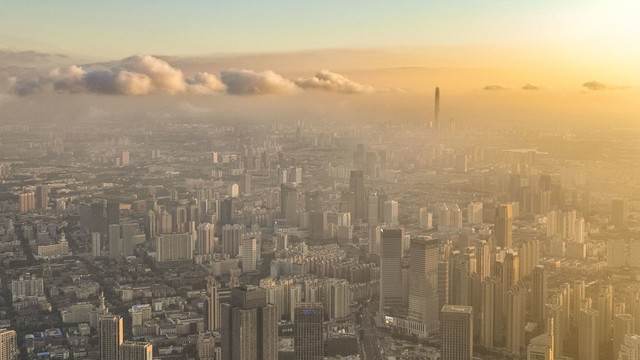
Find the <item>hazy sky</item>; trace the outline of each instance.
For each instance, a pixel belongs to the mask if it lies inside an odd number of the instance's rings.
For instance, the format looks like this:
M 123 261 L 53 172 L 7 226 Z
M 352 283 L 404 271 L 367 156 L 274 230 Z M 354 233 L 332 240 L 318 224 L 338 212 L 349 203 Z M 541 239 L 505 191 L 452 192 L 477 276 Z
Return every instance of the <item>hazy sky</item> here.
M 624 50 L 639 55 L 637 40 L 640 31 L 640 2 L 633 0 L 434 0 L 354 0 L 350 1 L 250 0 L 228 1 L 206 0 L 164 0 L 142 1 L 118 0 L 105 1 L 87 0 L 46 1 L 42 0 L 5 0 L 0 11 L 0 44 L 7 48 L 88 55 L 112 59 L 139 53 L 165 55 L 198 55 L 225 52 L 267 52 L 327 48 L 452 45 L 530 45 L 555 47 L 559 46 L 587 50 L 597 48 L 593 53 Z
M 214 114 L 224 107 L 229 114 L 241 107 L 248 114 L 253 107 L 272 100 L 282 115 L 292 103 L 309 104 L 308 113 L 318 112 L 319 106 L 331 104 L 353 117 L 379 107 L 387 108 L 387 118 L 428 116 L 432 111 L 424 96 L 431 98 L 435 85 L 442 87 L 444 114 L 461 118 L 548 120 L 640 121 L 640 0 L 432 0 L 390 1 L 386 0 L 316 1 L 294 0 L 227 1 L 207 0 L 100 1 L 88 0 L 47 1 L 33 0 L 5 0 L 0 7 L 0 114 L 11 120 L 39 116 L 23 105 L 38 104 L 42 114 L 74 107 L 75 114 L 95 114 L 119 102 L 143 111 L 157 103 L 178 113 L 186 109 L 201 114 Z M 256 95 L 273 94 L 271 100 L 257 100 Z M 143 102 L 141 95 L 152 96 Z

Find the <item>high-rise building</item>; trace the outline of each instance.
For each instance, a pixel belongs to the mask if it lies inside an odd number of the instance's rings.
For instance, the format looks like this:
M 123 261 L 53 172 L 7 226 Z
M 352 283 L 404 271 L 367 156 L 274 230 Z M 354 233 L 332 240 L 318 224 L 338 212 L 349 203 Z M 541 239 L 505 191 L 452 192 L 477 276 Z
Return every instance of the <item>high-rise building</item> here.
M 257 246 L 257 241 L 255 237 L 247 237 L 242 240 L 242 272 L 244 273 L 256 271 L 258 251 Z
M 231 257 L 236 257 L 239 253 L 239 247 L 244 236 L 245 226 L 241 224 L 237 224 L 235 225 L 225 225 L 222 227 L 221 240 L 222 253 L 227 254 Z
M 629 314 L 618 314 L 614 316 L 613 337 L 613 350 L 612 359 L 617 359 L 621 346 L 624 341 L 626 335 L 635 334 L 635 320 L 633 316 Z
M 532 283 L 533 281 L 532 290 L 531 306 L 532 312 L 532 320 L 539 325 L 544 324 L 544 320 L 546 319 L 545 312 L 545 306 L 547 298 L 547 273 L 543 265 L 538 265 L 533 269 Z
M 212 254 L 215 250 L 215 236 L 214 232 L 215 228 L 215 225 L 210 223 L 203 223 L 198 226 L 196 246 L 196 251 L 200 254 Z
M 190 234 L 163 234 L 156 237 L 156 261 L 160 263 L 165 262 L 189 260 L 193 260 L 192 235 Z
M 527 356 L 526 360 L 554 360 L 554 338 L 553 329 L 554 331 L 553 319 L 549 319 L 547 328 L 547 332 L 536 337 L 532 339 L 527 347 Z
M 146 240 L 152 240 L 157 235 L 158 231 L 158 226 L 156 217 L 156 213 L 152 210 L 148 210 L 146 215 L 145 218 L 144 228 L 146 237 Z
M 422 228 L 431 229 L 433 226 L 433 214 L 429 212 L 427 208 L 423 207 L 419 209 L 418 217 L 419 221 L 419 226 Z
M 230 224 L 234 224 L 235 220 L 235 213 L 236 199 L 230 197 L 225 199 L 224 199 L 220 205 L 220 212 L 219 221 L 222 226 Z
M 628 200 L 624 199 L 613 199 L 612 202 L 612 222 L 616 227 L 618 229 L 626 229 L 628 222 Z
M 322 304 L 318 303 L 299 303 L 295 309 L 294 324 L 294 359 L 299 360 L 320 360 L 324 359 L 324 351 L 323 328 L 324 314 Z
M 583 360 L 598 360 L 600 357 L 599 351 L 600 337 L 599 313 L 597 310 L 589 309 L 583 309 L 580 313 L 579 325 L 578 329 L 579 335 L 579 343 L 578 341 L 579 354 L 578 359 Z
M 297 204 L 298 202 L 298 193 L 297 188 L 283 184 L 281 186 L 280 199 L 280 203 L 281 217 L 286 220 L 287 225 L 293 225 L 295 226 L 298 222 Z
M 421 238 L 412 239 L 410 249 L 409 288 L 409 318 L 419 323 L 421 327 L 418 331 L 425 335 L 439 330 L 439 317 L 438 276 L 438 267 L 439 245 L 437 240 L 434 240 L 429 237 L 419 237 Z
M 130 256 L 134 255 L 134 251 L 135 247 L 134 238 L 138 231 L 138 227 L 137 223 L 123 223 L 120 225 L 121 229 L 122 238 L 121 242 L 122 246 L 121 251 L 122 256 Z
M 526 309 L 526 289 L 522 283 L 514 285 L 507 291 L 506 302 L 506 350 L 519 355 L 521 347 L 526 346 L 525 341 Z
M 386 225 L 393 227 L 398 226 L 398 202 L 394 200 L 389 200 L 384 203 L 384 221 Z
M 218 292 L 217 283 L 214 277 L 210 277 L 207 279 L 206 296 L 206 320 L 207 330 L 212 331 L 210 332 L 217 331 L 220 327 L 220 300 Z
M 381 276 L 380 289 L 380 307 L 392 306 L 402 306 L 403 302 L 403 288 L 401 279 L 402 277 L 402 264 L 403 248 L 402 243 L 403 235 L 403 229 L 399 228 L 383 228 L 381 231 L 381 267 L 380 272 Z
M 0 332 L 0 359 L 5 360 L 17 360 L 18 356 L 17 335 L 15 330 L 1 329 Z
M 120 346 L 123 342 L 123 318 L 117 315 L 104 315 L 99 318 L 98 325 L 98 329 L 100 341 L 100 360 L 126 360 L 120 357 Z
M 626 334 L 618 355 L 613 360 L 640 360 L 640 335 L 632 334 Z
M 597 309 L 599 313 L 600 327 L 600 341 L 603 342 L 610 338 L 612 326 L 613 308 L 613 289 L 611 285 L 601 285 L 599 289 L 599 294 L 595 301 L 596 311 Z
M 35 208 L 38 209 L 46 209 L 48 206 L 49 201 L 48 194 L 49 188 L 45 185 L 41 185 L 36 187 L 35 198 Z
M 100 233 L 98 232 L 93 232 L 92 235 L 92 255 L 93 257 L 97 257 L 101 256 L 101 248 Z
M 362 170 L 352 170 L 350 173 L 350 192 L 353 193 L 354 201 L 352 215 L 353 219 L 366 220 L 365 207 L 365 200 L 366 192 L 365 194 L 364 174 Z
M 120 360 L 152 360 L 153 358 L 152 343 L 133 341 L 125 341 L 120 347 Z
M 513 213 L 512 204 L 501 204 L 496 208 L 495 231 L 496 246 L 504 248 L 512 248 L 512 229 Z
M 378 225 L 378 220 L 379 216 L 378 211 L 378 198 L 376 194 L 373 194 L 368 197 L 367 215 L 368 223 L 369 227 L 374 227 Z
M 221 305 L 222 358 L 230 360 L 276 360 L 278 356 L 277 347 L 277 318 L 275 306 L 266 304 L 266 298 L 265 289 L 251 286 L 240 286 L 231 289 L 231 303 Z
M 445 305 L 442 309 L 442 345 L 441 360 L 473 360 L 473 309 L 471 306 Z
M 119 224 L 120 218 L 120 206 L 119 202 L 113 201 L 108 201 L 106 207 L 106 217 L 107 225 Z
M 467 209 L 467 222 L 470 224 L 481 224 L 483 219 L 483 206 L 482 202 L 473 202 L 471 203 L 470 203 Z
M 439 87 L 435 87 L 435 101 L 434 114 L 434 118 L 432 126 L 437 132 L 439 135 L 441 131 L 440 118 L 439 120 L 440 108 L 440 92 Z
M 187 217 L 187 208 L 183 205 L 179 205 L 174 208 L 172 214 L 173 232 L 178 233 L 183 233 L 188 232 Z
M 109 242 L 109 257 L 118 257 L 122 255 L 122 242 L 120 224 L 113 224 L 109 226 L 108 238 Z

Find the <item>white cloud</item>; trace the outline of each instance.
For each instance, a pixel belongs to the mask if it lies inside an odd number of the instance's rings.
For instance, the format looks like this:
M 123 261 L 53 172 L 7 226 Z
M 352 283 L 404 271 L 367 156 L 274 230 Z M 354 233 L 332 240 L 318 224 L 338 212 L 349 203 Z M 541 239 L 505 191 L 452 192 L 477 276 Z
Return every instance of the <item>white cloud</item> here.
M 373 87 L 355 82 L 349 79 L 343 75 L 326 70 L 322 70 L 313 77 L 305 79 L 301 77 L 294 82 L 303 89 L 317 89 L 334 92 L 345 93 L 370 93 L 376 90 Z
M 221 72 L 221 80 L 227 87 L 227 93 L 235 95 L 251 95 L 274 94 L 290 94 L 296 92 L 297 88 L 296 84 L 289 80 L 274 72 L 269 70 L 261 72 L 257 72 L 249 70 L 228 70 Z

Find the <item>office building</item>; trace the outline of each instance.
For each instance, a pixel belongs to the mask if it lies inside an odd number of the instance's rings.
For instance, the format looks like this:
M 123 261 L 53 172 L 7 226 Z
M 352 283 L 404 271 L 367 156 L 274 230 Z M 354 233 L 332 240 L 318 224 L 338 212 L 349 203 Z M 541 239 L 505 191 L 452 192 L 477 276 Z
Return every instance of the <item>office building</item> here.
M 381 267 L 380 272 L 381 276 L 380 289 L 380 307 L 403 306 L 403 285 L 401 280 L 402 276 L 402 262 L 403 250 L 402 241 L 404 233 L 402 228 L 383 228 L 381 231 Z
M 219 221 L 221 226 L 234 224 L 235 220 L 235 211 L 237 199 L 231 197 L 224 199 L 220 205 L 220 212 Z
M 513 243 L 512 238 L 512 231 L 513 211 L 512 204 L 501 204 L 496 208 L 495 225 L 495 234 L 496 246 L 504 248 L 511 248 Z
M 119 224 L 113 224 L 108 226 L 109 254 L 110 257 L 118 257 L 122 255 L 122 249 L 123 245 L 120 231 L 121 231 Z
M 422 237 L 411 240 L 410 253 L 409 284 L 409 318 L 418 323 L 421 328 L 417 331 L 425 335 L 433 332 L 437 332 L 439 328 L 439 315 L 438 276 L 438 267 L 439 245 L 437 240 L 434 240 L 429 237 Z
M 278 355 L 277 348 L 277 316 L 275 306 L 266 304 L 266 296 L 265 289 L 251 286 L 240 286 L 231 289 L 231 304 L 221 304 L 221 326 L 220 331 L 222 335 L 222 358 L 228 360 L 277 360 Z
M 318 303 L 300 303 L 295 307 L 294 326 L 294 360 L 320 360 L 324 359 L 324 333 L 323 328 L 324 314 L 322 304 Z
M 442 309 L 442 321 L 441 332 L 442 336 L 441 357 L 442 360 L 473 360 L 473 309 L 471 306 L 449 305 L 445 305 Z
M 44 185 L 41 185 L 36 187 L 35 198 L 35 208 L 38 209 L 47 209 L 48 207 L 49 200 L 48 195 L 49 190 L 48 186 Z
M 378 211 L 378 202 L 379 200 L 377 194 L 373 194 L 368 197 L 367 212 L 367 219 L 368 224 L 370 227 L 374 227 L 378 225 L 378 220 L 379 216 Z
M 220 327 L 220 300 L 218 292 L 217 282 L 212 276 L 207 279 L 205 306 L 206 304 L 206 322 L 207 330 L 212 331 L 210 332 L 217 331 Z
M 613 199 L 612 202 L 612 224 L 616 226 L 617 229 L 621 229 L 623 230 L 627 228 L 628 222 L 628 200 L 624 199 Z
M 285 219 L 287 225 L 294 226 L 298 224 L 298 214 L 297 209 L 298 197 L 298 193 L 297 188 L 283 184 L 281 186 L 280 198 L 280 202 L 281 218 Z
M 354 198 L 353 203 L 353 208 L 351 212 L 354 219 L 362 220 L 366 220 L 365 207 L 365 199 L 366 195 L 365 193 L 364 174 L 362 170 L 352 170 L 350 173 L 350 185 L 349 190 L 353 195 Z
M 17 360 L 18 358 L 17 335 L 15 330 L 1 329 L 0 332 L 0 359 L 5 360 Z
M 98 232 L 93 232 L 92 235 L 92 255 L 93 257 L 97 257 L 101 256 L 101 248 L 100 233 Z
M 120 357 L 120 346 L 123 342 L 123 318 L 117 315 L 104 315 L 98 319 L 98 330 L 100 342 L 100 360 L 126 360 Z
M 152 360 L 153 358 L 152 344 L 146 342 L 130 341 L 125 341 L 120 347 L 120 360 Z

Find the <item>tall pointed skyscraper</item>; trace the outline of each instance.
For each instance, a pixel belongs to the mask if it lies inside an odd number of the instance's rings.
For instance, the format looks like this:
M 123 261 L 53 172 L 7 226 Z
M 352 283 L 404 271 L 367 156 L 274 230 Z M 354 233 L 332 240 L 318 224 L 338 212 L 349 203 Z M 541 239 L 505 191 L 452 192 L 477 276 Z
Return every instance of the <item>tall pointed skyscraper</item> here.
M 440 92 L 439 87 L 436 87 L 435 92 L 435 100 L 434 117 L 434 121 L 432 126 L 438 133 L 439 134 L 441 128 L 440 125 L 439 117 L 440 109 Z

